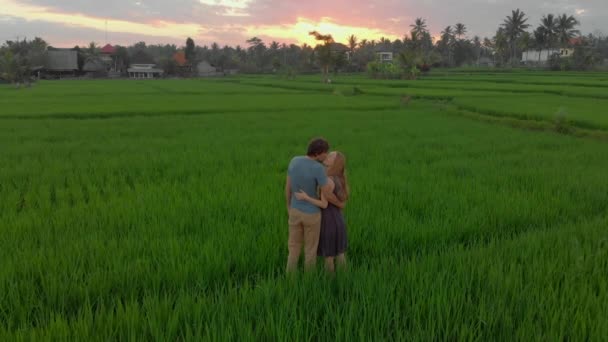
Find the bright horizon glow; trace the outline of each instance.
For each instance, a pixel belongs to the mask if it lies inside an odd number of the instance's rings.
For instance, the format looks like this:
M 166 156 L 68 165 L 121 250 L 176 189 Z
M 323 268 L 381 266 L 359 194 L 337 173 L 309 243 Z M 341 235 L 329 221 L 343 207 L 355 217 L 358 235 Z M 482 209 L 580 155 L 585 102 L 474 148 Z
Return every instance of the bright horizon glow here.
M 117 19 L 108 19 L 80 14 L 74 14 L 60 13 L 45 7 L 19 4 L 14 0 L 0 0 L 2 4 L 2 14 L 30 21 L 42 21 L 71 27 L 92 29 L 104 32 L 107 28 L 108 33 L 125 33 L 142 35 L 141 40 L 145 41 L 147 36 L 165 38 L 170 41 L 180 41 L 189 36 L 197 40 L 206 40 L 199 45 L 208 44 L 207 40 L 214 40 L 209 35 L 210 30 L 198 24 L 190 23 L 178 23 L 162 20 L 157 20 L 141 23 Z M 364 39 L 377 41 L 382 37 L 392 40 L 399 39 L 397 35 L 374 28 L 337 24 L 334 19 L 327 17 L 316 20 L 302 17 L 298 17 L 295 23 L 276 25 L 259 25 L 220 27 L 228 32 L 241 32 L 245 34 L 242 42 L 227 41 L 217 41 L 220 45 L 231 44 L 244 44 L 246 39 L 255 36 L 264 37 L 267 44 L 274 40 L 284 43 L 306 44 L 314 46 L 319 43 L 308 33 L 315 30 L 324 34 L 331 34 L 335 41 L 346 44 L 350 35 L 355 35 L 359 41 Z M 244 11 L 251 0 L 198 0 L 202 3 L 225 6 L 227 10 L 224 16 L 248 16 Z M 44 38 L 44 31 L 38 35 Z M 73 45 L 79 42 L 70 41 Z M 153 44 L 159 42 L 147 42 Z
M 364 39 L 377 41 L 382 37 L 393 41 L 401 37 L 378 29 L 337 24 L 330 17 L 325 17 L 318 21 L 311 20 L 306 18 L 298 17 L 297 22 L 293 24 L 283 25 L 276 25 L 256 26 L 247 28 L 247 32 L 248 36 L 264 36 L 276 38 L 275 40 L 282 39 L 300 44 L 307 44 L 311 46 L 315 46 L 320 43 L 308 34 L 315 30 L 322 34 L 331 34 L 335 42 L 347 44 L 350 35 L 355 35 L 359 42 Z
M 141 41 L 151 44 L 168 44 L 183 45 L 187 37 L 193 38 L 198 45 L 209 45 L 215 42 L 223 46 L 245 45 L 248 38 L 258 36 L 268 44 L 272 42 L 317 45 L 316 41 L 308 33 L 314 30 L 324 34 L 331 34 L 336 42 L 347 43 L 349 35 L 355 35 L 359 40 L 378 41 L 383 37 L 392 41 L 408 34 L 411 25 L 418 16 L 425 19 L 433 37 L 437 40 L 442 29 L 457 22 L 466 23 L 469 39 L 476 35 L 491 38 L 510 10 L 509 5 L 491 1 L 465 0 L 458 6 L 448 6 L 444 3 L 436 2 L 362 0 L 338 1 L 331 2 L 316 0 L 302 2 L 278 0 L 180 0 L 177 5 L 167 0 L 131 0 L 109 3 L 75 0 L 0 0 L 0 42 L 26 36 L 30 38 L 39 36 L 54 46 L 72 46 L 102 41 L 113 44 L 128 45 Z M 584 32 L 608 32 L 608 6 L 602 0 L 581 0 L 556 8 L 548 8 L 544 5 L 527 3 L 523 0 L 513 0 L 513 6 L 522 7 L 534 27 L 547 12 L 574 14 L 582 23 L 579 29 Z

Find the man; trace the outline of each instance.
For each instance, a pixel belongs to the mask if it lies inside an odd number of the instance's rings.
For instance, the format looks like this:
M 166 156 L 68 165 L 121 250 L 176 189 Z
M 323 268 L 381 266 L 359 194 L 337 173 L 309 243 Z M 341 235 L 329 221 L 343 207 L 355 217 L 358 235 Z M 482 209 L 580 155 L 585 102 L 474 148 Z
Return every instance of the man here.
M 289 239 L 288 243 L 289 253 L 287 265 L 287 272 L 291 272 L 296 270 L 302 247 L 304 245 L 305 261 L 306 270 L 313 269 L 316 263 L 321 223 L 321 209 L 305 201 L 296 200 L 294 194 L 302 189 L 311 197 L 318 198 L 317 188 L 320 188 L 324 196 L 329 199 L 335 198 L 322 163 L 328 155 L 329 145 L 327 141 L 321 138 L 311 140 L 309 145 L 307 155 L 293 158 L 289 165 L 285 188 L 285 195 L 289 219 Z

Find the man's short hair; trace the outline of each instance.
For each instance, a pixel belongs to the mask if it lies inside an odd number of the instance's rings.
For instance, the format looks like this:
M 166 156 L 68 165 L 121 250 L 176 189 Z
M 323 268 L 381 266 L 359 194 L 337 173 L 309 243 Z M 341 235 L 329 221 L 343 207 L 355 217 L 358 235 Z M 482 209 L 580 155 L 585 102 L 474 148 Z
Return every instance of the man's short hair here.
M 329 151 L 329 144 L 325 139 L 321 138 L 315 138 L 309 143 L 307 155 L 311 157 L 315 157 L 320 155 Z

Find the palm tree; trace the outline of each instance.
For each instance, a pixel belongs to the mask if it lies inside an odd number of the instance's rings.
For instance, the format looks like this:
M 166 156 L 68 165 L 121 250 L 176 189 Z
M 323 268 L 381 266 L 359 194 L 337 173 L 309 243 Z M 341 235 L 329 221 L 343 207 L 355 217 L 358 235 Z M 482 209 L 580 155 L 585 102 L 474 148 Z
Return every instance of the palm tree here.
M 417 18 L 415 21 L 415 23 L 409 26 L 412 28 L 412 32 L 415 32 L 418 36 L 425 32 L 429 31 L 428 30 L 426 22 L 426 20 L 421 18 Z
M 333 36 L 328 34 L 326 35 L 322 34 L 316 31 L 312 31 L 308 34 L 313 36 L 316 40 L 323 43 L 323 45 L 319 45 L 316 47 L 317 53 L 317 58 L 319 63 L 322 68 L 324 80 L 327 84 L 328 80 L 329 70 L 333 61 L 333 59 L 331 47 L 334 42 Z
M 536 36 L 542 33 L 544 46 L 545 47 L 551 48 L 556 41 L 557 25 L 557 20 L 553 14 L 549 14 L 542 17 L 541 22 L 539 29 L 541 29 L 535 36 L 540 37 Z
M 492 40 L 487 37 L 485 37 L 483 41 L 483 46 L 487 49 L 491 49 L 493 48 L 493 44 Z
M 467 33 L 467 29 L 465 25 L 461 23 L 457 23 L 455 27 L 455 35 L 460 39 Z
M 358 39 L 355 35 L 351 35 L 348 39 L 348 44 L 351 54 L 353 54 L 356 49 L 358 45 Z
M 520 37 L 518 40 L 518 48 L 519 46 L 520 50 L 525 51 L 529 49 L 532 43 L 533 37 L 532 39 L 532 35 L 528 32 L 524 32 Z
M 540 66 L 541 62 L 541 58 L 542 50 L 549 45 L 550 45 L 550 34 L 547 30 L 547 29 L 544 25 L 540 25 L 534 32 L 534 40 L 538 54 L 538 65 Z
M 557 18 L 556 31 L 556 35 L 559 42 L 561 43 L 562 47 L 568 46 L 569 42 L 573 38 L 578 34 L 580 34 L 580 31 L 574 28 L 579 25 L 578 21 L 575 17 L 564 14 Z
M 531 25 L 527 24 L 528 19 L 523 11 L 519 9 L 512 11 L 512 14 L 505 19 L 502 26 L 504 28 L 504 32 L 511 48 L 511 58 L 514 62 L 516 55 L 516 51 L 518 38 L 523 34 L 529 26 Z
M 505 52 L 508 50 L 508 38 L 505 32 L 505 29 L 501 27 L 502 28 L 499 28 L 493 40 L 492 45 L 493 45 L 496 52 L 495 57 L 496 57 L 497 53 L 501 58 L 501 62 L 504 61 Z
M 451 65 L 452 53 L 452 48 L 454 37 L 454 33 L 452 27 L 453 26 L 447 26 L 441 33 L 441 44 L 444 45 L 447 50 L 448 54 L 448 65 Z
M 479 66 L 482 50 L 482 45 L 481 38 L 478 36 L 474 36 L 473 41 L 473 45 L 475 48 L 476 55 L 477 59 L 477 66 Z
M 447 26 L 441 33 L 442 40 L 444 41 L 448 41 L 452 39 L 454 35 L 454 30 L 453 32 L 452 26 Z

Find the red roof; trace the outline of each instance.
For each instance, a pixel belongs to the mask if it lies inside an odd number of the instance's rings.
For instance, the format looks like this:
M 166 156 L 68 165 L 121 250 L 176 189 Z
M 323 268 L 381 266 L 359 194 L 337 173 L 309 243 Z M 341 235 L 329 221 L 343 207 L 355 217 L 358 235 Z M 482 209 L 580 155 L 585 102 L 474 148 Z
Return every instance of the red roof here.
M 178 66 L 183 66 L 187 65 L 187 60 L 184 51 L 179 51 L 175 53 L 173 57 L 174 60 Z
M 108 54 L 112 55 L 112 54 L 116 53 L 116 49 L 112 45 L 108 44 L 101 49 L 101 53 L 104 54 Z

